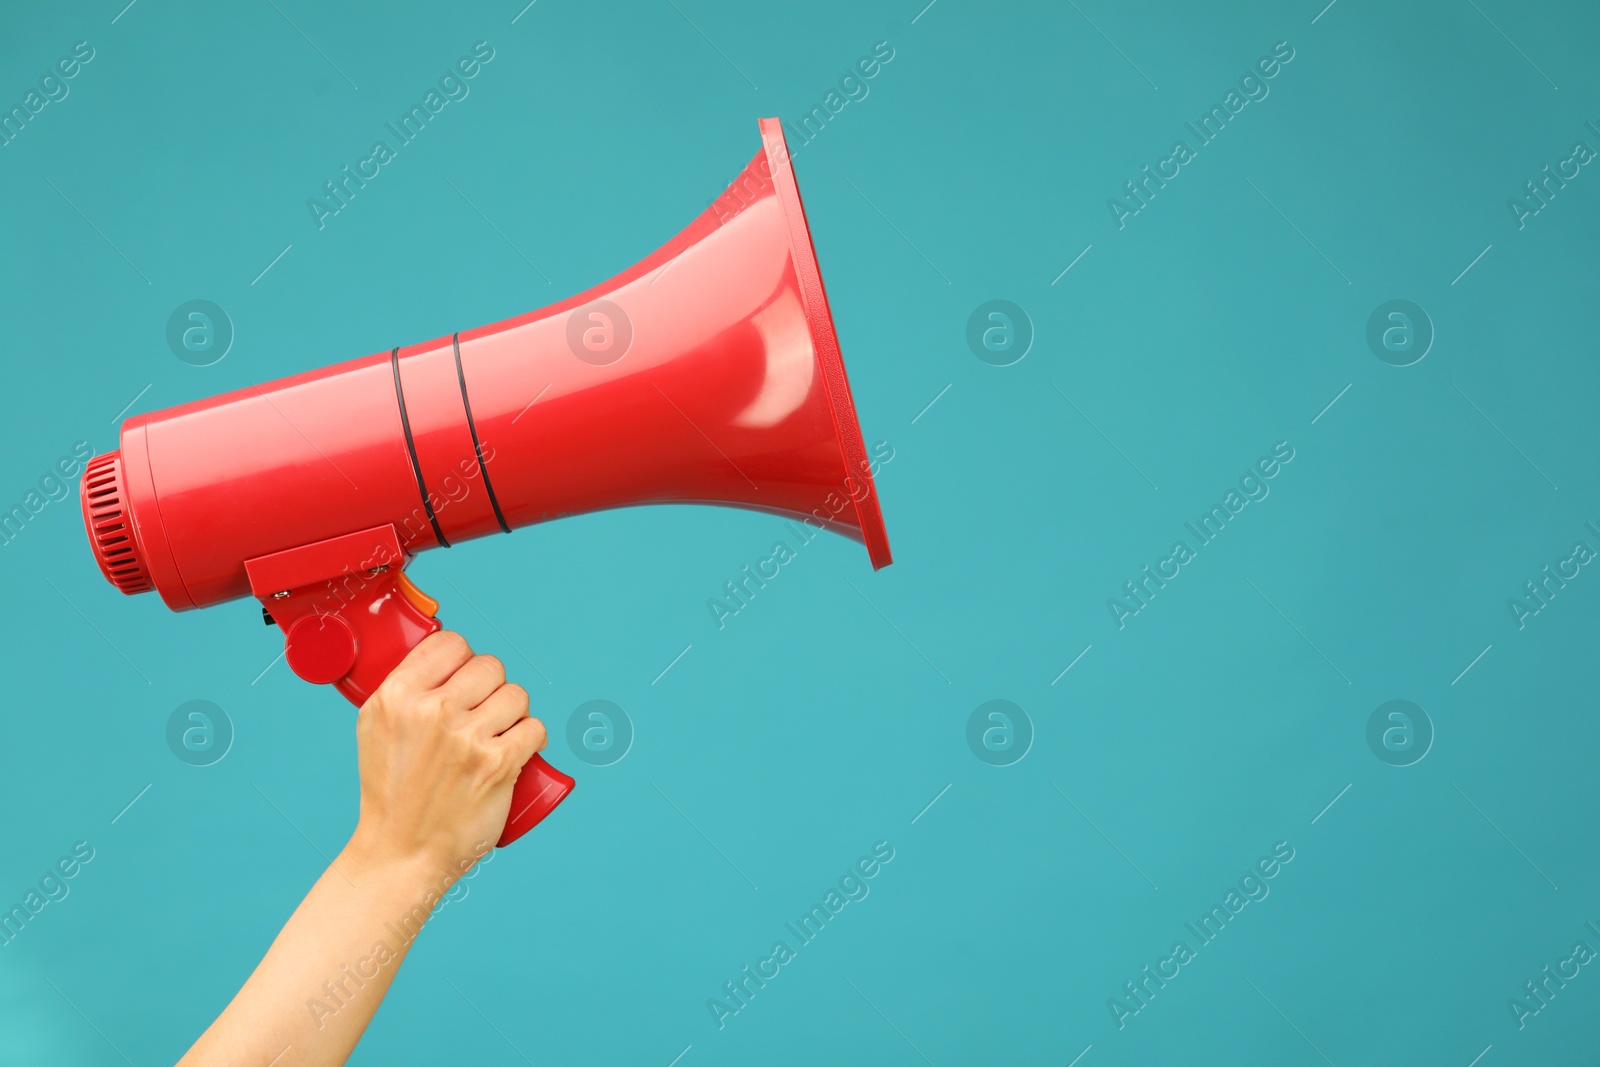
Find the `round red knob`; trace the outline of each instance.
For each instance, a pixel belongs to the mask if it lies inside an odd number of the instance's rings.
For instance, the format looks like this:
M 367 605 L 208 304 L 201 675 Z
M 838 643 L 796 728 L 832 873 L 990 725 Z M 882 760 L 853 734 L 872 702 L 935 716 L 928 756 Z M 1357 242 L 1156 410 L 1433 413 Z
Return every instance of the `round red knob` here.
M 354 665 L 357 649 L 355 635 L 349 624 L 337 615 L 325 614 L 311 614 L 298 619 L 289 629 L 286 636 L 286 660 L 296 675 L 313 684 L 328 684 L 343 678 Z

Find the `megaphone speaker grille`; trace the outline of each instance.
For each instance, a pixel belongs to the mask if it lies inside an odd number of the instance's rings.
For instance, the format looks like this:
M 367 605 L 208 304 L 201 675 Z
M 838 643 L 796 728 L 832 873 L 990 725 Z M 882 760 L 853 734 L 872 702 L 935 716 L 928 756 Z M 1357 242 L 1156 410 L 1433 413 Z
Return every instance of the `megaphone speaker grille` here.
M 147 591 L 153 587 L 144 566 L 136 543 L 122 479 L 120 453 L 113 452 L 94 457 L 85 470 L 81 491 L 86 529 L 99 566 L 107 580 L 127 595 Z

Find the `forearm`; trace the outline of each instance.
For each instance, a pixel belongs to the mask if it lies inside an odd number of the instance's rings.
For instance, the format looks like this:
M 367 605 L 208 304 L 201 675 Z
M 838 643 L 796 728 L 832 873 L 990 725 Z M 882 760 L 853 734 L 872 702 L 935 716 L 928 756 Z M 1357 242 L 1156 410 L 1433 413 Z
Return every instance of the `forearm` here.
M 383 857 L 363 847 L 360 830 L 298 907 L 240 993 L 180 1062 L 180 1067 L 247 1064 L 298 1065 L 335 1065 L 344 1063 L 372 1017 L 433 906 L 465 868 L 459 863 L 431 861 L 425 857 Z M 468 868 L 488 846 L 462 859 Z
M 505 680 L 503 665 L 492 657 L 475 655 L 460 636 L 442 631 L 422 640 L 362 707 L 356 725 L 362 789 L 359 821 L 351 841 L 309 892 L 238 995 L 181 1060 L 180 1067 L 335 1067 L 346 1061 L 387 992 L 408 949 L 440 898 L 487 853 L 505 825 L 518 772 L 547 741 L 543 724 L 529 716 L 527 691 Z

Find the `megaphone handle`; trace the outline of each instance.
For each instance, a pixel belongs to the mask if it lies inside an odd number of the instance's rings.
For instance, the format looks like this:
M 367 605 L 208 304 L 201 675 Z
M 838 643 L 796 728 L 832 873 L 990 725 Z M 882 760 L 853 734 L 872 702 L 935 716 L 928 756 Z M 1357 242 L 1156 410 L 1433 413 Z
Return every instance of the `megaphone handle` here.
M 518 839 L 549 815 L 574 788 L 575 780 L 554 768 L 536 753 L 522 768 L 513 787 L 510 808 L 497 847 L 505 847 Z M 436 617 L 437 603 L 415 586 L 403 572 L 397 569 L 393 573 L 393 591 L 383 597 L 385 608 L 392 604 L 395 611 L 410 618 L 399 625 L 385 628 L 386 640 L 380 642 L 376 656 L 391 661 L 372 665 L 385 677 L 423 639 L 442 627 Z M 360 614 L 368 618 L 384 613 L 381 607 L 378 612 L 367 611 Z
M 320 684 L 331 684 L 358 708 L 415 646 L 443 627 L 435 616 L 438 603 L 420 591 L 398 567 L 385 565 L 368 568 L 360 580 L 349 583 L 333 598 L 324 587 L 302 586 L 258 596 L 286 635 L 285 657 L 292 670 L 303 679 Z M 497 847 L 509 845 L 546 817 L 573 790 L 575 780 L 552 767 L 536 753 L 522 768 L 512 790 L 511 806 Z
M 497 847 L 504 847 L 515 841 L 541 821 L 570 793 L 575 784 L 574 779 L 554 768 L 536 753 L 523 767 L 513 788 L 510 810 L 501 836 L 497 842 Z
M 497 847 L 505 847 L 518 839 L 549 815 L 575 787 L 574 779 L 554 768 L 537 753 L 524 764 L 513 787 L 510 808 Z M 397 569 L 393 573 L 394 591 L 384 597 L 386 608 L 390 603 L 396 611 L 412 617 L 409 624 L 386 628 L 387 641 L 381 642 L 377 656 L 392 661 L 373 665 L 385 678 L 414 646 L 442 627 L 435 615 L 437 603 L 416 587 L 403 572 Z M 380 610 L 359 613 L 367 618 L 384 613 Z

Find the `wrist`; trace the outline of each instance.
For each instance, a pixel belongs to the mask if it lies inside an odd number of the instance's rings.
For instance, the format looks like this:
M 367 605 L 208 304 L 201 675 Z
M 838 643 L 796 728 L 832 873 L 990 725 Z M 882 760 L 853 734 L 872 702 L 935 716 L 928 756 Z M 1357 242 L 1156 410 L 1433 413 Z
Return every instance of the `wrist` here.
M 419 897 L 430 888 L 442 894 L 471 867 L 470 861 L 465 868 L 459 865 L 460 857 L 448 856 L 449 847 L 399 847 L 371 829 L 358 824 L 357 828 L 341 853 L 338 865 L 359 885 L 374 880 L 387 887 Z M 470 855 L 471 862 L 475 862 L 477 855 Z

